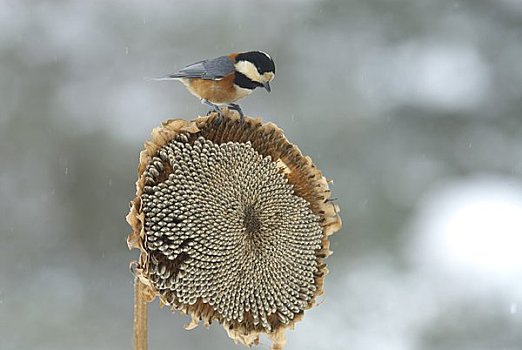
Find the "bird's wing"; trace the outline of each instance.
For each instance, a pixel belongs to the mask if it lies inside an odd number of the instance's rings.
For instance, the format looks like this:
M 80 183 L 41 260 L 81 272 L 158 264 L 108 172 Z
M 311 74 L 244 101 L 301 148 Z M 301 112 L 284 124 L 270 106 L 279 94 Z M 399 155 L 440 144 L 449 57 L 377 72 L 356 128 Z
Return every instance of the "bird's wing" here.
M 222 56 L 214 59 L 200 61 L 190 65 L 180 70 L 179 72 L 169 75 L 168 78 L 176 79 L 177 78 L 196 78 L 214 80 L 218 80 L 231 73 L 234 72 L 235 68 L 233 62 L 226 56 Z

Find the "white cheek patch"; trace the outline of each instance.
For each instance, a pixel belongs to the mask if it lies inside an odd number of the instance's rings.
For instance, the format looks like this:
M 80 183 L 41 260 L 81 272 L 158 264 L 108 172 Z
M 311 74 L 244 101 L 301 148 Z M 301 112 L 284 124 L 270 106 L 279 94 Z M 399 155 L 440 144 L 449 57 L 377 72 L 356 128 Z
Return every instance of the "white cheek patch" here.
M 268 82 L 272 80 L 273 80 L 274 76 L 275 75 L 271 72 L 267 72 L 263 74 L 264 81 L 268 81 Z
M 264 81 L 262 76 L 260 75 L 255 66 L 255 65 L 250 62 L 246 61 L 240 61 L 235 64 L 235 69 L 250 79 L 254 81 L 260 82 Z

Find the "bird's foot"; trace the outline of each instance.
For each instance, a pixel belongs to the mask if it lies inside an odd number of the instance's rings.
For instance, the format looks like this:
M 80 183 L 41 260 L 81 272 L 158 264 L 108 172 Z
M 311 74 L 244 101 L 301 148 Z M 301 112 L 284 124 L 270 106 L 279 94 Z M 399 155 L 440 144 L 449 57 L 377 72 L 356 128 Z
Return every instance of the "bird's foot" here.
M 228 104 L 227 107 L 232 110 L 234 110 L 238 112 L 240 116 L 240 123 L 244 123 L 244 112 L 243 114 L 242 110 L 238 104 L 235 104 L 231 103 L 233 104 Z
M 221 110 L 218 105 L 215 104 L 205 99 L 203 99 L 202 98 L 201 103 L 206 105 L 210 108 L 208 112 L 207 111 L 207 116 L 214 112 L 218 114 L 218 118 L 223 118 L 223 115 Z

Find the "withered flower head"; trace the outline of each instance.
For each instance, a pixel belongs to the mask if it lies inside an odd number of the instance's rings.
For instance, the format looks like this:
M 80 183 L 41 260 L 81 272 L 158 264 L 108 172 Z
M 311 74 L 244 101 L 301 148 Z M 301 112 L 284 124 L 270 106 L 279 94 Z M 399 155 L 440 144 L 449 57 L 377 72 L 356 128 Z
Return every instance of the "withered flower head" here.
M 293 326 L 314 303 L 317 296 L 322 293 L 323 280 L 327 270 L 323 260 L 330 254 L 328 236 L 338 230 L 341 225 L 337 207 L 329 201 L 330 195 L 327 182 L 309 158 L 302 155 L 296 146 L 289 143 L 280 129 L 273 124 L 249 118 L 242 124 L 231 114 L 221 118 L 213 115 L 190 122 L 182 120 L 169 120 L 153 131 L 152 138 L 140 155 L 136 197 L 131 204 L 131 210 L 127 218 L 133 229 L 128 239 L 129 247 L 142 250 L 134 271 L 146 288 L 150 301 L 157 295 L 163 303 L 192 316 L 191 328 L 201 320 L 207 325 L 216 320 L 223 324 L 230 337 L 247 345 L 257 344 L 260 333 L 267 333 L 274 343 L 274 349 L 283 347 L 285 329 Z

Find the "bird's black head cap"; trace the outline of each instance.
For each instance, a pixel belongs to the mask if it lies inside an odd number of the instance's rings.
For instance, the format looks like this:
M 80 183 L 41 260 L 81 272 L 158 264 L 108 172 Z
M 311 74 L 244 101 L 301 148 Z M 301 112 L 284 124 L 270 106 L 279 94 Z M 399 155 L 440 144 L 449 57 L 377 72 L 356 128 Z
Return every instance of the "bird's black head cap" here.
M 263 52 L 259 51 L 248 51 L 250 52 L 239 53 L 236 57 L 236 62 L 242 61 L 246 61 L 250 62 L 254 64 L 260 74 L 265 74 L 263 73 L 270 72 L 275 73 L 275 65 L 271 57 L 267 54 Z

